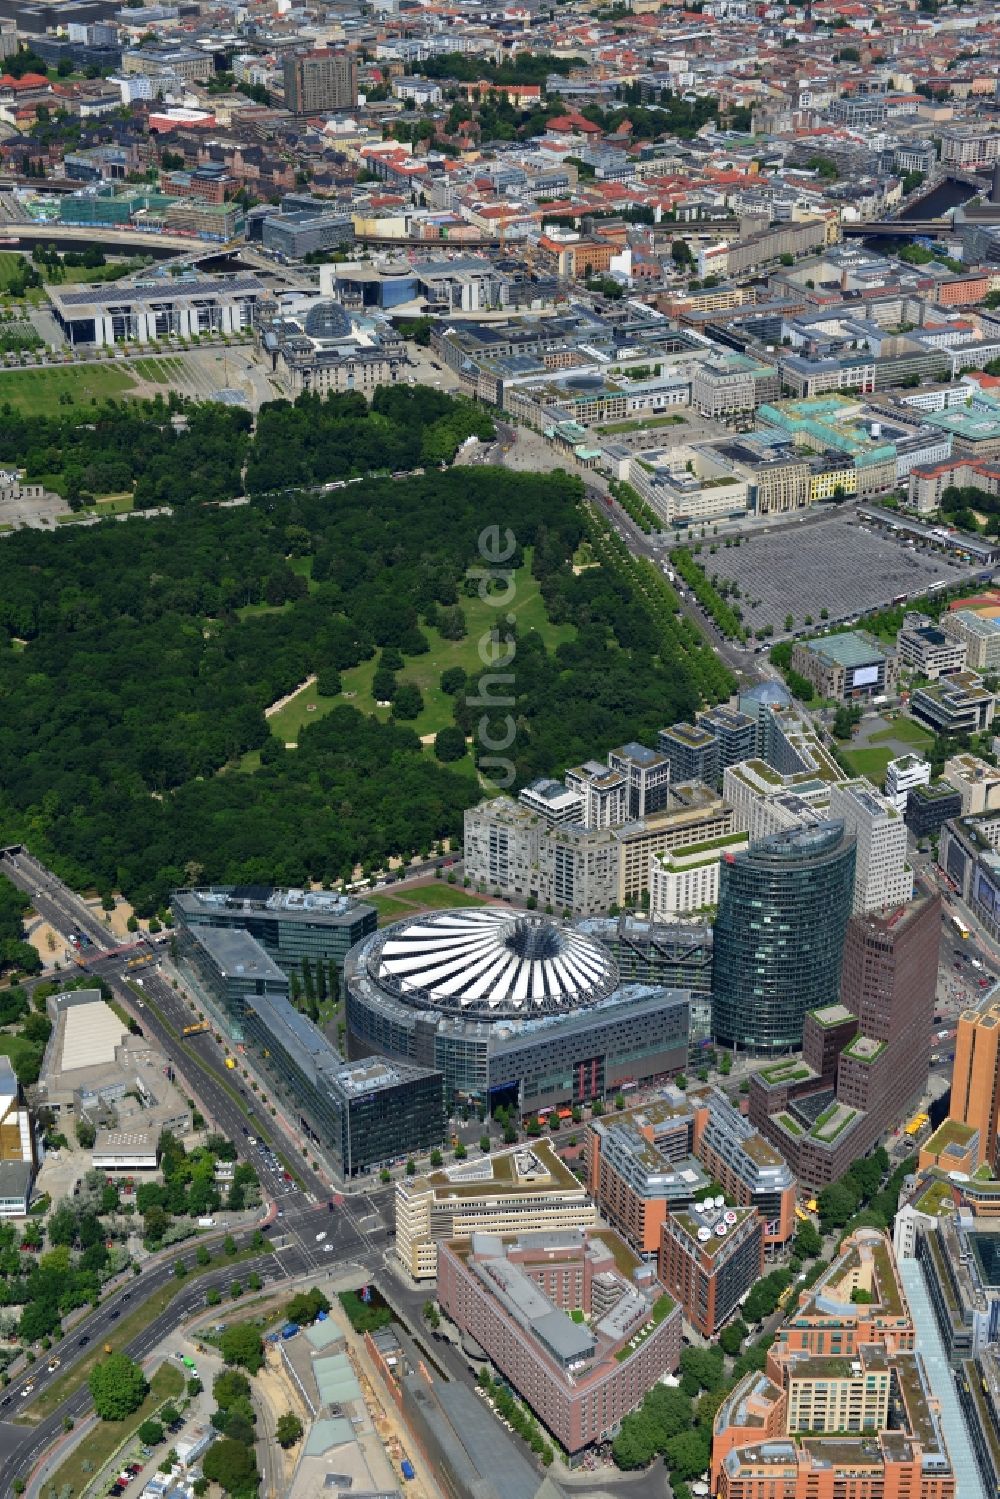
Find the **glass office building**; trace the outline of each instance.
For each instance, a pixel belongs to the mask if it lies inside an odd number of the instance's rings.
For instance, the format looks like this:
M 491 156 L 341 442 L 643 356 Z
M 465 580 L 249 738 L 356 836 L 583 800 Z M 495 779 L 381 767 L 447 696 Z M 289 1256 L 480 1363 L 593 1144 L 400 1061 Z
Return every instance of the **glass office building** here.
M 276 1003 L 262 996 L 247 1001 L 244 1033 L 257 1065 L 273 1084 L 274 1094 L 296 1119 L 305 1133 L 330 1155 L 340 1174 L 349 1178 L 444 1144 L 446 1135 L 443 1078 L 439 1071 L 412 1064 L 374 1058 L 346 1063 L 318 1028 L 285 1001 Z
M 778 1052 L 801 1048 L 804 1014 L 838 1000 L 844 940 L 852 908 L 856 845 L 841 821 L 828 821 L 770 836 L 737 853 L 726 853 L 721 864 L 719 904 L 714 932 L 713 1033 L 721 1044 L 755 1052 Z
M 221 928 L 197 927 L 181 934 L 180 960 L 210 1012 L 234 1041 L 248 1048 L 255 1070 L 266 1082 L 270 1093 L 328 1157 L 338 1174 L 350 1177 L 443 1143 L 446 1131 L 442 1072 L 418 1065 L 374 1059 L 348 1064 L 319 1028 L 290 1004 L 288 978 L 249 932 Z
M 341 976 L 344 960 L 351 947 L 378 927 L 375 907 L 325 890 L 275 889 L 268 886 L 223 886 L 175 891 L 171 906 L 180 931 L 212 927 L 248 932 L 286 974 L 300 973 L 303 959 L 308 961 L 314 974 L 319 964 L 333 963 Z

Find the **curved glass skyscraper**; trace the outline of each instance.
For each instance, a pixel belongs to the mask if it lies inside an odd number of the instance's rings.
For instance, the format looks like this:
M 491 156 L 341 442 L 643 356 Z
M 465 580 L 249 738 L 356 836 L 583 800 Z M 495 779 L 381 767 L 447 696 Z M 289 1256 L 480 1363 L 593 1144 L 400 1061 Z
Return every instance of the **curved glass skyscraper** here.
M 722 856 L 718 913 L 714 931 L 713 1034 L 721 1044 L 759 1052 L 777 1052 L 801 1047 L 805 1013 L 838 1000 L 845 933 L 852 909 L 856 845 L 841 821 L 827 821 L 767 837 L 742 851 Z

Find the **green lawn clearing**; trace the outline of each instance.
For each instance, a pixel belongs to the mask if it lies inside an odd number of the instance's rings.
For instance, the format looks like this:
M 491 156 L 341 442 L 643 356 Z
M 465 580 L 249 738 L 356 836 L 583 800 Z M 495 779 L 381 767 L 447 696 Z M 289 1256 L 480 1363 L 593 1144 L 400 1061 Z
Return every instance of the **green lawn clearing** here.
M 84 407 L 110 399 L 120 399 L 134 392 L 135 382 L 125 370 L 95 364 L 82 366 L 64 365 L 49 368 L 0 371 L 0 408 L 7 402 L 27 415 L 46 416 L 62 413 L 68 405 Z M 60 402 L 62 395 L 69 395 L 70 402 Z
M 613 434 L 660 427 L 682 425 L 686 423 L 686 418 L 677 412 L 666 416 L 615 424 L 598 426 L 596 430 L 603 433 Z
M 870 747 L 843 751 L 844 757 L 855 774 L 866 777 L 878 786 L 882 785 L 888 763 L 897 756 L 895 750 Z
M 900 715 L 885 728 L 872 735 L 870 740 L 874 744 L 890 743 L 894 741 L 920 748 L 928 747 L 934 741 L 931 733 L 913 719 Z
M 26 257 L 16 251 L 1 251 L 0 256 L 0 299 L 10 297 L 10 283 L 19 278 L 28 262 Z M 46 300 L 46 294 L 42 287 L 27 288 L 24 299 L 16 299 L 16 305 L 27 303 L 36 305 Z
M 482 896 L 458 887 L 436 882 L 434 884 L 411 888 L 388 894 L 382 892 L 360 893 L 358 898 L 375 907 L 379 914 L 379 925 L 385 925 L 424 911 L 483 905 Z
M 530 553 L 515 577 L 515 594 L 510 604 L 502 611 L 477 597 L 461 599 L 468 626 L 466 637 L 459 641 L 445 640 L 436 629 L 419 626 L 430 642 L 429 653 L 407 659 L 397 681 L 417 684 L 424 698 L 424 708 L 417 718 L 406 723 L 421 737 L 432 735 L 453 721 L 453 701 L 440 687 L 441 673 L 449 667 L 461 667 L 470 675 L 483 669 L 479 653 L 479 640 L 504 614 L 515 614 L 519 631 L 538 630 L 549 650 L 575 636 L 573 625 L 553 625 L 548 619 L 537 581 L 530 574 Z M 324 697 L 312 686 L 301 691 L 269 721 L 272 732 L 285 743 L 297 743 L 301 729 L 330 712 L 335 705 L 346 700 L 364 714 L 374 714 L 383 721 L 389 719 L 392 709 L 377 707 L 371 692 L 372 681 L 378 662 L 377 656 L 342 674 L 342 696 L 334 698 Z
M 70 524 L 85 518 L 113 516 L 133 511 L 134 505 L 133 495 L 109 496 L 99 500 L 92 506 L 86 506 L 74 512 L 63 513 L 56 516 L 56 524 Z
M 176 1366 L 164 1361 L 151 1377 L 149 1393 L 140 1408 L 123 1422 L 100 1421 L 70 1453 L 51 1479 L 52 1493 L 80 1495 L 123 1444 L 129 1441 L 143 1421 L 154 1416 L 168 1400 L 175 1400 L 183 1393 L 185 1385 L 184 1373 Z

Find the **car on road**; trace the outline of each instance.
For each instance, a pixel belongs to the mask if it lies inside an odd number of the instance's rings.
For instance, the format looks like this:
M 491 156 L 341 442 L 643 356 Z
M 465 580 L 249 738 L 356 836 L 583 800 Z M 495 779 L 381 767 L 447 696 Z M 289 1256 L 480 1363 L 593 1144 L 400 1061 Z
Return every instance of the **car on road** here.
M 61 1361 L 58 1357 L 51 1359 L 47 1366 L 47 1369 L 49 1373 L 53 1372 L 60 1367 Z
M 34 1383 L 29 1383 L 20 1391 L 20 1398 L 25 1398 L 34 1390 Z
M 324 1230 L 316 1235 L 316 1242 L 323 1242 L 327 1238 L 327 1234 Z
M 78 1341 L 78 1347 L 82 1347 L 89 1343 L 90 1340 L 88 1335 L 83 1335 Z

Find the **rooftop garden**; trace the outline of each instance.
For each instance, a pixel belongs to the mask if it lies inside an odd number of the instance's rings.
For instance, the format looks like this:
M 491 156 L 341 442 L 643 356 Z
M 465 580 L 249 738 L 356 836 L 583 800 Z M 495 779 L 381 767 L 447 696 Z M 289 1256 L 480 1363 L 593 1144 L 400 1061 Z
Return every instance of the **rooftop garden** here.
M 671 1311 L 675 1304 L 669 1295 L 662 1293 L 654 1304 L 648 1319 L 631 1338 L 628 1343 L 618 1350 L 615 1355 L 617 1361 L 622 1362 L 631 1357 Z
M 948 1149 L 963 1149 L 969 1144 L 976 1132 L 974 1128 L 959 1121 L 947 1119 L 943 1122 L 926 1143 L 925 1147 L 929 1152 L 938 1153 Z
M 858 1111 L 838 1103 L 834 1104 L 820 1115 L 810 1131 L 811 1137 L 826 1143 L 832 1142 L 857 1116 Z
M 865 1036 L 859 1035 L 854 1038 L 844 1050 L 843 1055 L 862 1062 L 870 1064 L 874 1062 L 886 1048 L 886 1043 L 882 1041 L 877 1041 Z
M 809 1066 L 796 1059 L 788 1059 L 763 1068 L 760 1074 L 767 1082 L 774 1084 L 801 1080 L 809 1077 L 811 1073 Z

